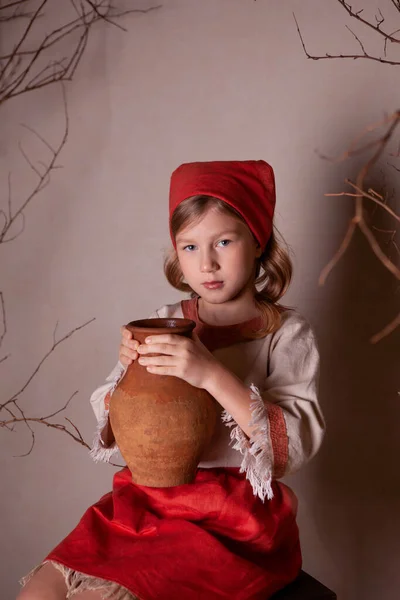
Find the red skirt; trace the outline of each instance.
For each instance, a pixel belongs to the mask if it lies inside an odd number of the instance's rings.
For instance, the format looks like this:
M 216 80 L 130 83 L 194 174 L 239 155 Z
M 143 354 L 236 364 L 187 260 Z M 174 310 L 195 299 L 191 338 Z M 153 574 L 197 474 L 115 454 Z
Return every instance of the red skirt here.
M 118 583 L 142 600 L 218 600 L 265 600 L 296 578 L 301 568 L 301 556 L 297 524 L 295 518 L 295 497 L 289 488 L 278 482 L 273 483 L 274 499 L 263 502 L 255 496 L 249 483 L 237 468 L 198 469 L 194 483 L 168 488 L 153 488 L 137 485 L 132 482 L 129 469 L 125 468 L 114 475 L 113 490 L 86 511 L 77 526 L 46 558 L 84 574 Z

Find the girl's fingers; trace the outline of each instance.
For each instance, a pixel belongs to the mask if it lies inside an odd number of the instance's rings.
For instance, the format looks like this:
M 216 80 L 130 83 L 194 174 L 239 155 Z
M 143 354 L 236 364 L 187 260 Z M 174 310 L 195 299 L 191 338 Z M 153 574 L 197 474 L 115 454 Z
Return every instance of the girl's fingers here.
M 176 376 L 175 367 L 162 366 L 149 366 L 145 369 L 149 372 L 153 374 L 165 375 Z
M 120 363 L 125 367 L 128 367 L 131 363 L 132 365 L 133 360 L 125 356 L 121 356 L 120 354 L 119 359 Z
M 129 330 L 124 326 L 121 327 L 122 342 L 128 345 L 130 345 L 127 343 L 134 342 L 134 344 L 138 345 L 138 341 L 137 343 L 133 338 L 132 332 Z
M 141 354 L 152 353 L 156 354 L 173 355 L 178 355 L 182 353 L 181 349 L 176 345 L 168 344 L 153 343 L 149 344 L 138 345 L 138 352 Z
M 136 360 L 138 356 L 138 353 L 134 350 L 128 348 L 124 346 L 121 346 L 119 355 L 121 359 L 121 357 L 125 357 L 132 360 Z
M 121 346 L 135 350 L 137 350 L 137 348 L 139 344 L 139 342 L 138 342 L 132 338 L 132 333 L 124 326 L 123 325 L 120 329 L 122 338 L 121 339 Z
M 139 345 L 139 342 L 135 340 L 131 340 L 131 341 L 123 339 L 122 339 L 121 343 L 121 347 L 123 347 L 127 349 L 135 350 L 136 351 Z
M 127 368 L 132 362 L 138 358 L 137 349 L 139 345 L 138 341 L 133 339 L 132 333 L 125 326 L 121 326 L 120 330 L 121 334 L 121 343 L 119 351 L 119 361 Z
M 151 357 L 139 356 L 138 362 L 143 365 L 160 366 L 167 366 L 172 367 L 176 366 L 176 358 L 172 356 L 159 356 Z
M 163 343 L 173 345 L 185 346 L 189 345 L 191 340 L 181 336 L 174 334 L 154 334 L 145 339 L 145 343 Z M 150 342 L 147 341 L 150 340 Z

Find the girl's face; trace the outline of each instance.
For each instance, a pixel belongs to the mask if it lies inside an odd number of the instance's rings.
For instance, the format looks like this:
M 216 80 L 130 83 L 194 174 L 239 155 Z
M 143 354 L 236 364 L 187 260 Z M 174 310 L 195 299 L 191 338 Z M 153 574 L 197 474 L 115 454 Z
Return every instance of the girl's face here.
M 179 231 L 176 238 L 177 255 L 185 280 L 193 290 L 207 302 L 219 304 L 235 298 L 243 291 L 249 287 L 253 288 L 255 271 L 255 259 L 261 255 L 261 250 L 246 224 L 232 216 L 218 212 L 214 209 L 209 209 L 198 222 Z M 222 282 L 220 286 L 208 289 L 204 284 L 210 282 Z

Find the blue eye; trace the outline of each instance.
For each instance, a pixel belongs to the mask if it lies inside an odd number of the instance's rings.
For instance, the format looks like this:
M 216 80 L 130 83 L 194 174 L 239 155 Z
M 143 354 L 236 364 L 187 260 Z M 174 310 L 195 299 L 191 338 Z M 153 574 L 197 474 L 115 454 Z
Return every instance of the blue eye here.
M 183 247 L 183 251 L 192 252 L 197 248 L 195 245 L 191 244 Z M 231 243 L 231 240 L 227 239 L 223 239 L 225 240 L 219 240 L 221 241 L 217 243 L 219 244 L 217 245 L 222 244 L 224 245 L 221 247 L 225 247 Z

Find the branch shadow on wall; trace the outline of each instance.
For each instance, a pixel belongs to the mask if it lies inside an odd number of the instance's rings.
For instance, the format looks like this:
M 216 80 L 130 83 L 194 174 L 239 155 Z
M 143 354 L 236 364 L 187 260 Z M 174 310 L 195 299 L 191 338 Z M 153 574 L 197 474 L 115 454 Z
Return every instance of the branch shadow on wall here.
M 348 250 L 329 277 L 323 289 L 321 303 L 323 314 L 321 331 L 317 331 L 322 358 L 321 379 L 321 398 L 327 423 L 327 434 L 320 452 L 313 463 L 313 483 L 312 510 L 320 540 L 335 566 L 339 575 L 350 580 L 343 582 L 347 597 L 368 599 L 396 597 L 400 582 L 400 570 L 395 567 L 398 554 L 397 540 L 400 536 L 400 482 L 398 461 L 400 456 L 400 396 L 399 365 L 400 329 L 376 344 L 370 344 L 370 338 L 396 317 L 400 307 L 400 284 L 376 258 L 361 232 L 357 230 Z M 387 213 L 374 211 L 373 224 L 380 229 L 393 228 L 393 221 L 388 222 Z M 382 581 L 388 582 L 383 592 Z M 379 190 L 379 183 L 374 189 Z

